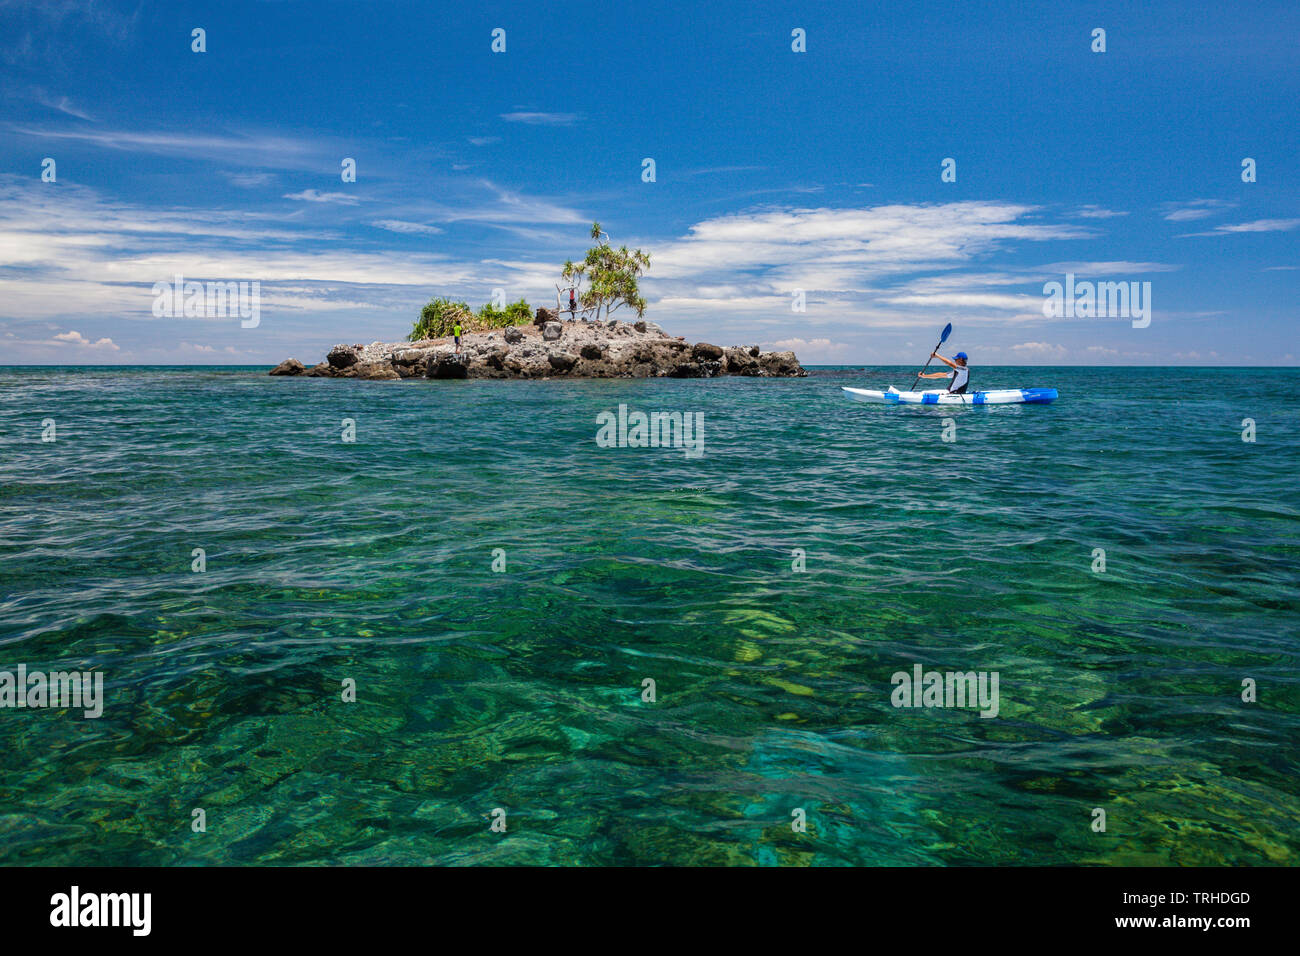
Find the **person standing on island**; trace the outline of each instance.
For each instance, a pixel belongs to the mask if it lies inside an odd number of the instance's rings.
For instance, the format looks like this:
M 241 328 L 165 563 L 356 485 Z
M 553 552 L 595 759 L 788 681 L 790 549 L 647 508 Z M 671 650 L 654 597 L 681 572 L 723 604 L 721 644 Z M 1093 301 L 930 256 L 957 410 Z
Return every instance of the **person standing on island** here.
M 576 307 L 575 290 L 572 286 L 569 290 L 569 309 L 572 318 L 576 313 Z
M 458 354 L 461 352 L 461 343 L 462 327 L 459 319 L 457 319 L 454 324 L 453 329 L 455 348 L 455 353 Z

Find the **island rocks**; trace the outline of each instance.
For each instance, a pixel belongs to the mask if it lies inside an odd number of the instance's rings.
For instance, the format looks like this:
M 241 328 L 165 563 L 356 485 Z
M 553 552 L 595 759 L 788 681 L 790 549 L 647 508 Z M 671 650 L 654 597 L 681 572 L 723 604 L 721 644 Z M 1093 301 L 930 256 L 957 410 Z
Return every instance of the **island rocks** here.
M 294 375 L 298 375 L 303 374 L 306 370 L 302 363 L 292 357 L 282 362 L 270 371 L 268 374 L 275 376 Z
M 335 345 L 320 363 L 309 369 L 295 359 L 287 359 L 270 371 L 270 375 L 361 379 L 365 380 L 582 377 L 589 378 L 711 377 L 730 375 L 757 377 L 801 377 L 807 374 L 792 351 L 763 352 L 756 346 L 721 346 L 702 342 L 693 345 L 665 334 L 658 325 L 640 320 L 633 323 L 611 320 L 606 322 L 560 321 L 551 310 L 539 309 L 533 324 L 464 334 L 459 354 L 450 337 L 412 342 Z
M 346 369 L 358 363 L 357 346 L 351 347 L 344 345 L 335 345 L 325 357 L 330 367 L 337 369 Z

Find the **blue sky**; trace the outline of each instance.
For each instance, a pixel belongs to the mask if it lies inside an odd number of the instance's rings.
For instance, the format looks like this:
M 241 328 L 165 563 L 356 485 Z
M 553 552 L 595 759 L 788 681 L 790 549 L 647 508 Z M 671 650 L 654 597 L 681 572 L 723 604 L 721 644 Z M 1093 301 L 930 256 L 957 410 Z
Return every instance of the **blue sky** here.
M 923 358 L 947 320 L 974 364 L 1289 364 L 1300 356 L 1300 140 L 1299 5 L 1292 3 L 898 3 L 462 4 L 277 0 L 169 3 L 0 0 L 0 363 L 270 363 L 291 355 L 314 362 L 334 343 L 400 339 L 433 294 L 484 303 L 498 287 L 535 305 L 554 303 L 559 264 L 584 252 L 593 218 L 616 240 L 650 251 L 647 317 L 687 339 L 793 348 L 806 363 L 911 363 Z M 231 319 L 154 318 L 152 286 L 180 272 L 186 279 L 261 282 L 261 323 L 253 329 Z M 1068 273 L 1096 281 L 1151 282 L 1152 323 L 1140 329 L 1123 317 L 1045 319 L 1043 285 Z M 342 158 L 356 158 L 357 182 L 340 180 Z M 206 30 L 207 53 L 191 52 L 192 28 Z M 1241 182 L 1242 158 L 1256 160 L 1257 182 Z M 956 182 L 941 182 L 941 160 L 956 159 Z M 792 52 L 792 29 L 806 30 L 807 53 Z M 506 52 L 491 52 L 493 28 L 506 30 Z M 1106 53 L 1091 52 L 1096 27 L 1106 29 Z M 45 157 L 56 160 L 56 182 L 40 180 Z M 655 159 L 656 182 L 641 181 L 644 158 Z M 792 311 L 793 289 L 805 289 L 806 312 Z

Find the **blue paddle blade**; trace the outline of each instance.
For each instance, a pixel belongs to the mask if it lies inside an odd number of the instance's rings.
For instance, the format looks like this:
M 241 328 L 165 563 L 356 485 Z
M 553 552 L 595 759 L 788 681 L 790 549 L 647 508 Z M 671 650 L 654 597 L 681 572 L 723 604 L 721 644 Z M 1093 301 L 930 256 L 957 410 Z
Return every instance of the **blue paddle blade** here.
M 948 323 L 945 327 L 941 335 L 940 344 L 942 344 L 946 341 L 950 334 L 952 330 L 952 324 Z

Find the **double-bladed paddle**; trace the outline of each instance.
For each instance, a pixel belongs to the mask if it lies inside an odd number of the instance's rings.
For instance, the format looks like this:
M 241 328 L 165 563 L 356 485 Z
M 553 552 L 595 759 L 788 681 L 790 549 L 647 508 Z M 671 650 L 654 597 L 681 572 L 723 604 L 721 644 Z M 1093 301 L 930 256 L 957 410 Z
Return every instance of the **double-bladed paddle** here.
M 948 323 L 943 329 L 940 340 L 933 350 L 925 365 L 918 374 L 910 391 L 914 391 L 917 383 L 919 383 L 921 375 L 927 370 L 934 353 L 946 340 L 949 336 L 952 330 L 952 324 Z

